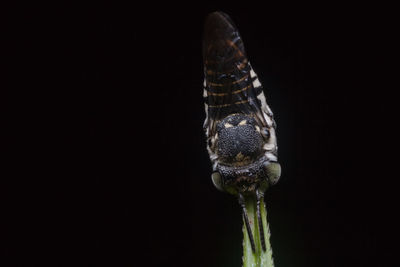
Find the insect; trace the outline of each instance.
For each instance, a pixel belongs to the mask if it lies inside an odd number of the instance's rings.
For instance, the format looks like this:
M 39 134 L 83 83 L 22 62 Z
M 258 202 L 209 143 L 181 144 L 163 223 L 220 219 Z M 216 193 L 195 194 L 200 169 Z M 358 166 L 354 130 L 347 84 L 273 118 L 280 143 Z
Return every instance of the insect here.
M 257 217 L 263 250 L 266 251 L 260 208 L 260 203 L 268 187 L 277 183 L 280 177 L 281 170 L 280 165 L 277 161 L 277 149 L 276 126 L 271 109 L 267 104 L 262 86 L 247 57 L 241 37 L 237 28 L 229 16 L 222 12 L 215 12 L 208 15 L 205 22 L 203 42 L 204 84 L 204 94 L 206 118 L 204 124 L 204 128 L 207 141 L 207 148 L 212 165 L 212 181 L 217 189 L 237 196 L 242 209 L 248 235 L 254 253 L 255 249 L 254 240 L 245 206 L 245 197 L 249 195 L 255 196 L 257 201 Z

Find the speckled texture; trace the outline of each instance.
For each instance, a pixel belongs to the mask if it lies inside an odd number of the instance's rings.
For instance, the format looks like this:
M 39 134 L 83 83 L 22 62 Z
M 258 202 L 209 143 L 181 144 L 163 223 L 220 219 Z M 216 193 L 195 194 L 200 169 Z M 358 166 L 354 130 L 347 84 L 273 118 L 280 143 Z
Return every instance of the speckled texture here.
M 262 137 L 260 133 L 256 131 L 255 126 L 250 124 L 241 125 L 233 126 L 228 128 L 222 127 L 218 127 L 218 134 L 217 153 L 222 162 L 232 163 L 244 161 L 258 158 L 262 153 L 263 141 Z M 223 126 L 224 120 L 219 124 Z

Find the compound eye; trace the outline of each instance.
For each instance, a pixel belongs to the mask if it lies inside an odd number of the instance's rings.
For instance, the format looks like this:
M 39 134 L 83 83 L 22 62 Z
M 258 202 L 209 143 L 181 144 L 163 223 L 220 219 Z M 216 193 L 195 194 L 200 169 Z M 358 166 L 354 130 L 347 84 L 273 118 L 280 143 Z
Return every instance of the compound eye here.
M 264 139 L 268 139 L 270 135 L 270 133 L 268 129 L 264 128 L 265 129 L 262 129 L 261 133 L 264 138 Z
M 281 175 L 281 167 L 279 163 L 275 162 L 268 162 L 264 163 L 264 169 L 267 175 L 269 182 L 271 185 L 275 185 L 279 180 Z
M 224 191 L 223 187 L 222 186 L 222 178 L 220 173 L 218 172 L 213 172 L 211 176 L 212 180 L 213 183 L 216 188 L 220 191 Z

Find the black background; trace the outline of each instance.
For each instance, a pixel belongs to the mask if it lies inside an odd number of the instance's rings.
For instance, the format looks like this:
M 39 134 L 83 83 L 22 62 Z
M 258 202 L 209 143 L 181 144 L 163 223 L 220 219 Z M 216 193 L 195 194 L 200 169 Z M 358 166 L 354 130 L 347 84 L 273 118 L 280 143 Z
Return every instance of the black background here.
M 229 5 L 223 6 L 202 4 L 170 5 L 147 7 L 97 3 L 91 4 L 21 5 L 11 10 L 5 23 L 7 46 L 3 51 L 6 57 L 4 73 L 8 82 L 3 100 L 2 137 L 6 156 L 2 190 L 2 266 L 17 266 L 25 262 L 37 266 L 241 266 L 242 245 L 241 216 L 236 199 L 213 188 L 210 177 L 211 168 L 206 149 L 202 125 L 205 118 L 202 95 L 203 71 L 201 53 L 202 23 L 209 12 L 219 10 L 227 12 L 239 27 L 251 62 L 263 85 L 278 126 L 279 157 L 283 170 L 280 182 L 265 194 L 276 266 L 389 266 L 396 253 L 393 216 L 397 213 L 396 192 L 393 182 L 397 175 L 389 170 L 389 158 L 396 159 L 392 130 L 397 121 L 389 118 L 396 108 L 396 100 L 387 93 L 398 89 L 388 82 L 393 73 L 389 64 L 391 57 L 392 18 L 385 9 L 374 6 L 287 6 Z

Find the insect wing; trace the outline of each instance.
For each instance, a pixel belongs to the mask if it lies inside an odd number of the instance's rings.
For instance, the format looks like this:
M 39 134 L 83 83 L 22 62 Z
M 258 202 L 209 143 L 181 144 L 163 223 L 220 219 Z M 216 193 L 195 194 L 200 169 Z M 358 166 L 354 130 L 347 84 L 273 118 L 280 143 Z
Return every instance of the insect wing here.
M 208 136 L 214 136 L 217 122 L 230 114 L 239 113 L 253 115 L 261 126 L 265 127 L 267 123 L 263 114 L 262 109 L 265 98 L 263 94 L 262 87 L 248 60 L 241 37 L 235 25 L 227 15 L 221 12 L 214 12 L 206 18 L 203 47 L 203 55 L 205 79 L 204 84 L 204 94 L 206 106 L 207 119 L 204 126 Z

